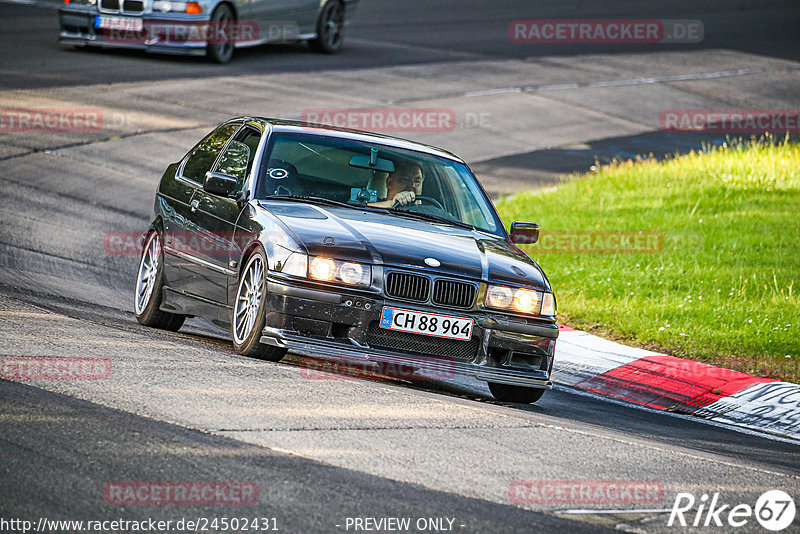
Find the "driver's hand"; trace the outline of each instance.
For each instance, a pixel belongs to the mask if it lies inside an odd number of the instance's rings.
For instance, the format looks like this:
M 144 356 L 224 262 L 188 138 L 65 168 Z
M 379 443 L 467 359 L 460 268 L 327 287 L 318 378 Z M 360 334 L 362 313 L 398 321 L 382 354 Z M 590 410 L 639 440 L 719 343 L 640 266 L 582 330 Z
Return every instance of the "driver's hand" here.
M 398 193 L 394 196 L 393 200 L 400 205 L 404 205 L 415 202 L 415 193 L 412 191 L 405 191 Z

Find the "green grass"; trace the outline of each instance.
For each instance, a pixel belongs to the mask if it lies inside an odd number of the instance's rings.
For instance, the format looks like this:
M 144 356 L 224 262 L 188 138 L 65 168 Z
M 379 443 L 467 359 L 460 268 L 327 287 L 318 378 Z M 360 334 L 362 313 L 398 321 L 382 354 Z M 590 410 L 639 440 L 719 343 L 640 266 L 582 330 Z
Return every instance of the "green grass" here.
M 542 236 L 553 230 L 577 232 L 656 231 L 663 235 L 663 250 L 653 253 L 540 253 L 535 245 L 523 247 L 546 270 L 557 297 L 559 321 L 631 344 L 679 356 L 797 382 L 800 359 L 800 308 L 797 284 L 800 280 L 800 145 L 765 138 L 675 157 L 661 162 L 653 160 L 618 162 L 583 176 L 573 176 L 550 190 L 524 192 L 497 202 L 505 224 L 515 220 L 540 222 Z

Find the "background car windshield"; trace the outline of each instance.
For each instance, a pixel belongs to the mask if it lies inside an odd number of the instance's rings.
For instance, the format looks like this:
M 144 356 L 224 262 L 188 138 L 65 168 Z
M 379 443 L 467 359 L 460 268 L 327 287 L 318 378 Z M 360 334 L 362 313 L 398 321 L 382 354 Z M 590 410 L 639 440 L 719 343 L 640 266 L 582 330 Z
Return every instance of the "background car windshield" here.
M 431 200 L 423 200 L 417 205 L 405 206 L 404 209 L 434 215 L 470 225 L 496 235 L 502 235 L 502 226 L 488 200 L 478 186 L 474 177 L 464 164 L 449 159 L 383 145 L 333 137 L 298 134 L 275 134 L 270 142 L 269 155 L 259 174 L 259 181 L 256 193 L 257 199 L 272 196 L 313 196 L 357 206 L 365 206 L 387 199 L 387 179 L 395 173 L 399 173 L 410 166 L 419 168 L 423 175 L 421 195 Z M 368 160 L 375 157 L 379 167 L 394 168 L 394 172 L 380 171 L 353 165 Z

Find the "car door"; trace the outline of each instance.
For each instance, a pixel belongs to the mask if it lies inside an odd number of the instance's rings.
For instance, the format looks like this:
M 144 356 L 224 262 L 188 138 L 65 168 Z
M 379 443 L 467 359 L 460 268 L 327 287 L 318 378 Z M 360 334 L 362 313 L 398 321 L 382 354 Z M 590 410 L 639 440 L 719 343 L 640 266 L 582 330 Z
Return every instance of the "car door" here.
M 221 125 L 202 140 L 185 156 L 176 174 L 175 185 L 171 200 L 169 214 L 165 214 L 164 227 L 164 245 L 165 274 L 171 288 L 190 294 L 199 280 L 206 276 L 205 269 L 199 256 L 199 245 L 196 219 L 197 203 L 194 198 L 197 191 L 201 190 L 206 171 L 212 167 L 232 136 L 242 124 L 238 121 Z
M 320 5 L 319 0 L 252 0 L 250 7 L 250 13 L 259 26 L 259 33 L 261 37 L 270 41 L 296 39 L 299 34 L 314 31 L 316 20 L 317 11 Z
M 238 202 L 236 198 L 227 198 L 208 193 L 201 188 L 196 190 L 191 203 L 196 206 L 196 211 L 193 215 L 193 230 L 197 235 L 197 241 L 200 245 L 198 256 L 205 268 L 205 277 L 197 279 L 198 283 L 192 285 L 191 292 L 196 295 L 219 304 L 227 304 L 227 292 L 229 277 L 237 276 L 237 270 L 229 262 L 231 257 L 238 258 L 242 255 L 239 245 L 234 239 L 236 222 L 244 206 Z M 237 192 L 242 190 L 253 163 L 262 133 L 250 125 L 245 125 L 236 134 L 227 145 L 211 170 L 215 172 L 234 177 L 237 181 Z

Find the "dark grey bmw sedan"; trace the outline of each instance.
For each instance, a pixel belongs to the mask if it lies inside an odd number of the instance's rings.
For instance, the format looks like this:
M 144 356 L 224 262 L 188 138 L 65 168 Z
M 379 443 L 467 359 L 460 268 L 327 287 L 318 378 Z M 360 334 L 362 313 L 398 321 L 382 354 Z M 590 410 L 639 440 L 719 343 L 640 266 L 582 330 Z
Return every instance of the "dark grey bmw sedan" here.
M 135 289 L 135 312 L 141 324 L 177 331 L 187 316 L 200 316 L 231 332 L 236 352 L 277 362 L 289 351 L 318 357 L 440 369 L 486 381 L 495 399 L 508 402 L 535 403 L 552 384 L 550 380 L 557 334 L 555 297 L 544 271 L 516 245 L 538 240 L 538 224 L 515 221 L 508 234 L 487 196 L 463 160 L 446 151 L 397 138 L 288 121 L 246 117 L 227 121 L 205 137 L 178 162 L 169 165 L 158 186 L 152 223 L 145 236 Z

